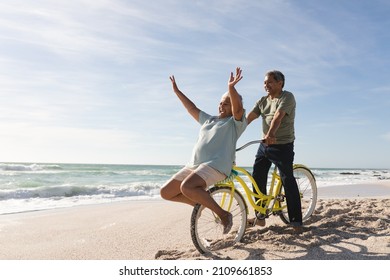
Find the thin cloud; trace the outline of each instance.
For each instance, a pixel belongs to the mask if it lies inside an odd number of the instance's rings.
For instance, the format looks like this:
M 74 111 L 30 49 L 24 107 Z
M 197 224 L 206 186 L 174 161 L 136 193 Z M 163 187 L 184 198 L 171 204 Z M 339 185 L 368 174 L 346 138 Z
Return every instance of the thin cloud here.
M 390 141 L 390 132 L 389 132 L 385 134 L 384 133 L 383 137 L 385 140 Z

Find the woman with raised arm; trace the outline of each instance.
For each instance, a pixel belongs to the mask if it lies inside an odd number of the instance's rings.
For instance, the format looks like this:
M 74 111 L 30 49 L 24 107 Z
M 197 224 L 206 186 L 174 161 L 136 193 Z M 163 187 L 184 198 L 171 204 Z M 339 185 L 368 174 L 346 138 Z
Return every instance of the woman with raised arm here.
M 242 78 L 242 69 L 236 68 L 236 74 L 230 73 L 230 77 L 228 81 L 228 90 L 222 97 L 218 109 L 219 113 L 218 116 L 213 116 L 206 113 L 201 110 L 188 98 L 180 91 L 176 83 L 174 76 L 169 77 L 172 83 L 173 90 L 189 113 L 201 126 L 198 140 L 193 149 L 192 157 L 189 163 L 169 180 L 164 185 L 160 191 L 161 197 L 167 200 L 185 203 L 193 206 L 198 203 L 210 209 L 220 217 L 223 228 L 223 233 L 226 234 L 230 231 L 233 221 L 231 213 L 224 210 L 218 205 L 206 190 L 206 188 L 226 178 L 230 174 L 235 157 L 236 142 L 246 128 L 247 124 L 246 118 L 241 97 L 236 90 L 235 86 Z

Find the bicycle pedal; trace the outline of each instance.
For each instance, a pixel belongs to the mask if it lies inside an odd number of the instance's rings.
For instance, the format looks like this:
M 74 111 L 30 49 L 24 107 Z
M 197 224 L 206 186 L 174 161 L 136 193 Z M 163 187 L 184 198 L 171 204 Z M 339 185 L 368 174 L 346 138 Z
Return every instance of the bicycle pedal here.
M 256 217 L 258 220 L 263 220 L 267 218 L 267 215 L 259 213 L 258 214 L 257 212 Z
M 251 218 L 253 219 L 249 219 L 248 223 L 247 223 L 249 228 L 250 227 L 260 226 L 262 227 L 266 225 L 266 223 L 265 219 L 260 219 L 262 220 L 255 218 Z

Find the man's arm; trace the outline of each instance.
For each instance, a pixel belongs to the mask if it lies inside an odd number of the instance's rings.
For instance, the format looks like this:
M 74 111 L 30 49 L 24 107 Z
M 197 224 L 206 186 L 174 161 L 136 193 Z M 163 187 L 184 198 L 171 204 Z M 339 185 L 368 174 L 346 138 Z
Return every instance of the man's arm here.
M 242 120 L 242 119 L 244 112 L 242 101 L 240 96 L 236 90 L 235 85 L 243 78 L 241 74 L 242 74 L 242 70 L 238 67 L 236 69 L 236 76 L 233 76 L 233 74 L 231 71 L 230 78 L 228 84 L 228 90 L 232 108 L 232 113 L 235 120 Z
M 196 105 L 180 91 L 176 83 L 174 76 L 171 76 L 170 79 L 172 83 L 173 90 L 184 106 L 193 118 L 197 121 L 199 121 L 199 117 L 200 109 L 198 109 Z
M 253 111 L 251 112 L 247 115 L 247 120 L 248 126 L 255 118 L 256 120 L 259 116 L 255 113 Z
M 271 122 L 270 128 L 264 138 L 266 144 L 268 145 L 275 144 L 276 142 L 276 138 L 275 136 L 278 129 L 280 125 L 283 118 L 286 114 L 284 111 L 280 110 L 278 110 L 275 114 Z

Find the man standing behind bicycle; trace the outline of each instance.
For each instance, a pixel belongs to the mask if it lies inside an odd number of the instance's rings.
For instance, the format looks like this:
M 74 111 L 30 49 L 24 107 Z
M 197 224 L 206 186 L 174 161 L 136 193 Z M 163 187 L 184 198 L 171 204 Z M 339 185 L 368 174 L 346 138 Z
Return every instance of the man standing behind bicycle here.
M 268 173 L 272 163 L 276 165 L 280 173 L 281 179 L 284 187 L 290 224 L 295 230 L 299 231 L 302 226 L 302 219 L 300 195 L 296 181 L 293 174 L 294 146 L 295 135 L 294 132 L 294 124 L 296 104 L 294 96 L 291 92 L 283 90 L 285 79 L 284 75 L 279 71 L 274 70 L 266 73 L 264 81 L 264 88 L 267 94 L 257 101 L 253 109 L 247 116 L 248 124 L 260 116 L 262 116 L 263 137 L 264 141 L 260 145 L 257 152 L 253 168 L 253 177 L 262 193 L 267 194 L 266 190 Z M 256 213 L 257 219 L 257 224 L 265 226 L 264 216 L 260 213 Z

